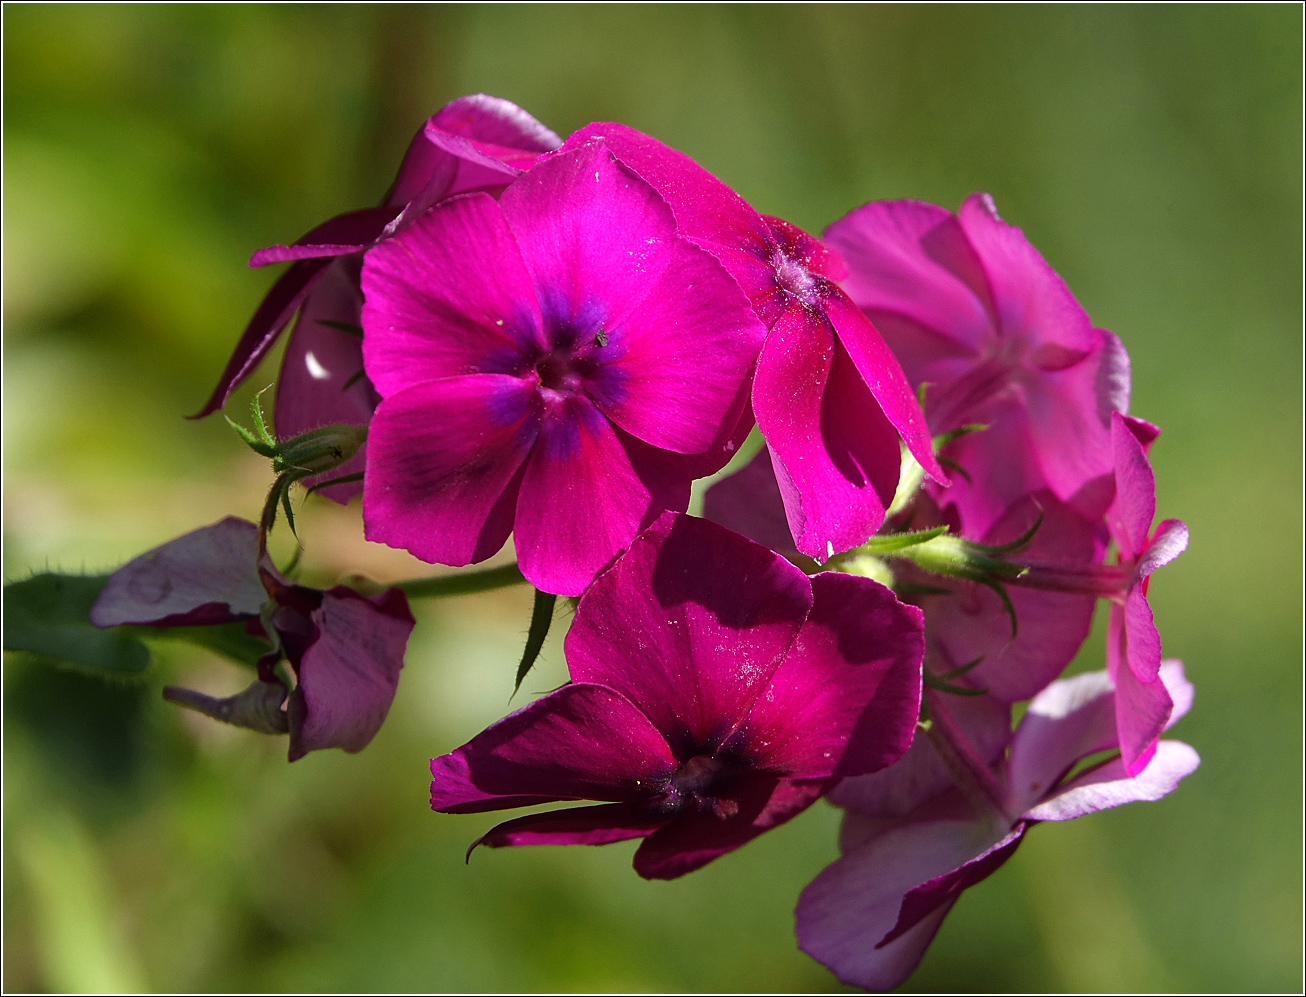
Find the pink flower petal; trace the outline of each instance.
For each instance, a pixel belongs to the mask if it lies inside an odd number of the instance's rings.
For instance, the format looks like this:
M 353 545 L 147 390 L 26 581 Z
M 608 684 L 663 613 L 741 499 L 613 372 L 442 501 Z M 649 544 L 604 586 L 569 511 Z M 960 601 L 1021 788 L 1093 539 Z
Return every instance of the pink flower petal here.
M 1043 370 L 1058 370 L 1075 363 L 1095 347 L 1096 337 L 1087 315 L 1058 275 L 1018 229 L 1001 221 L 989 195 L 972 194 L 957 211 L 960 224 L 982 264 L 991 288 L 1000 331 L 1004 337 L 1036 345 L 1035 364 Z
M 689 499 L 689 479 L 678 455 L 654 449 L 613 426 L 582 394 L 566 397 L 547 392 L 540 435 L 526 468 L 516 511 L 516 550 L 523 575 L 539 589 L 563 595 L 580 595 L 601 570 L 665 509 L 685 510 Z
M 769 332 L 760 357 L 753 392 L 753 404 L 759 427 L 770 448 L 792 536 L 799 551 L 820 561 L 862 543 L 879 527 L 899 478 L 898 436 L 823 318 L 798 307 L 787 311 Z
M 1135 578 L 1140 580 L 1146 578 L 1158 568 L 1174 560 L 1187 548 L 1189 537 L 1186 524 L 1179 520 L 1166 520 L 1159 524 L 1146 548 L 1140 557 L 1135 569 Z
M 384 399 L 370 425 L 363 509 L 367 539 L 403 549 L 433 563 L 463 565 L 487 559 L 501 547 L 512 529 L 517 492 L 516 477 L 538 435 L 542 405 L 531 383 L 502 375 L 486 374 L 424 382 Z
M 383 397 L 424 381 L 480 373 L 521 373 L 544 345 L 533 283 L 497 203 L 486 194 L 468 194 L 443 203 L 366 255 L 362 273 L 364 342 L 363 353 L 368 376 Z
M 624 320 L 607 331 L 609 345 L 597 352 L 614 354 L 604 367 L 619 374 L 613 391 L 592 394 L 598 408 L 629 433 L 657 447 L 687 454 L 701 453 L 730 436 L 736 427 L 738 412 L 729 418 L 749 381 L 766 332 L 737 285 L 714 258 L 689 243 L 676 243 L 666 268 L 646 298 Z
M 558 153 L 541 162 L 505 191 L 499 203 L 539 291 L 545 312 L 569 317 L 583 312 L 594 303 L 600 303 L 608 328 L 621 324 L 649 294 L 674 257 L 677 245 L 675 217 L 654 189 L 617 165 L 608 149 L 599 141 Z
M 875 316 L 882 311 L 894 314 L 952 340 L 973 354 L 993 336 L 993 318 L 990 312 L 988 282 L 980 262 L 952 212 L 935 205 L 909 199 L 869 203 L 829 226 L 823 235 L 846 258 L 851 273 L 841 282 L 855 303 Z
M 394 588 L 368 598 L 343 585 L 324 592 L 320 607 L 310 616 L 318 634 L 297 665 L 298 684 L 289 697 L 287 709 L 290 726 L 289 760 L 293 761 L 312 751 L 336 746 L 353 753 L 365 747 L 381 727 L 395 695 L 406 646 L 414 621 L 403 592 Z
M 598 578 L 582 600 L 564 645 L 573 681 L 598 683 L 615 688 L 641 708 L 683 758 L 713 751 L 731 735 L 766 688 L 812 605 L 811 586 L 804 574 L 777 555 L 718 526 L 692 517 L 666 515 L 638 538 L 612 568 Z
M 593 684 L 577 684 L 564 687 L 495 723 L 456 751 L 432 760 L 431 807 L 448 814 L 478 812 L 570 799 L 636 801 L 648 795 L 643 785 L 666 780 L 678 766 L 665 741 L 640 710 L 617 691 Z
M 1081 774 L 1061 788 L 1054 796 L 1029 810 L 1025 817 L 1034 820 L 1068 820 L 1101 810 L 1141 801 L 1157 801 L 1175 790 L 1182 779 L 1196 770 L 1200 763 L 1198 753 L 1183 742 L 1164 740 L 1157 743 L 1155 752 L 1147 763 L 1132 777 L 1127 774 L 1123 758 L 1117 757 Z
M 735 738 L 757 766 L 795 778 L 859 775 L 881 769 L 899 759 L 911 744 L 919 713 L 921 692 L 920 663 L 924 645 L 920 611 L 899 603 L 888 589 L 868 579 L 836 573 L 821 573 L 812 578 L 813 605 L 795 640 L 762 696 L 757 699 Z
M 258 554 L 258 529 L 253 523 L 231 516 L 218 522 L 183 535 L 137 557 L 111 575 L 90 611 L 90 620 L 97 628 L 133 624 L 167 627 L 210 625 L 258 617 L 267 596 L 256 569 Z
M 1133 666 L 1135 660 L 1143 667 L 1142 653 L 1127 645 L 1126 634 L 1141 629 L 1137 622 L 1132 628 L 1127 624 L 1125 609 L 1113 605 L 1108 622 L 1107 641 L 1107 659 L 1108 671 L 1116 688 L 1116 721 L 1120 748 L 1127 772 L 1133 774 L 1140 770 L 1169 719 L 1173 705 L 1164 682 L 1159 676 L 1147 681 L 1139 677 Z M 1156 648 L 1159 669 L 1159 638 Z M 1146 602 L 1140 598 L 1139 603 L 1146 609 Z
M 1107 514 L 1107 521 L 1113 538 L 1120 549 L 1122 558 L 1131 560 L 1139 556 L 1145 549 L 1155 514 L 1155 481 L 1153 472 L 1141 445 L 1119 413 L 1112 415 L 1111 435 L 1116 482 L 1115 499 Z
M 915 394 L 902 371 L 900 364 L 878 332 L 866 317 L 845 295 L 837 291 L 822 300 L 824 311 L 833 326 L 840 344 L 844 347 L 866 386 L 909 450 L 930 477 L 941 484 L 948 484 L 948 478 L 934 455 L 931 435 Z

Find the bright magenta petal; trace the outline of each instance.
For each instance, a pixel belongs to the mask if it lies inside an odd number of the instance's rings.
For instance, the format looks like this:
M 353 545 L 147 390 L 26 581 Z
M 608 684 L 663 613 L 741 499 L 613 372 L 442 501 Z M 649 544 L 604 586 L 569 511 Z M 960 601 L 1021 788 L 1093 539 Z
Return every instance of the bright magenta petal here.
M 677 455 L 654 449 L 615 428 L 584 396 L 563 397 L 550 393 L 546 396 L 540 436 L 526 468 L 516 512 L 516 550 L 523 575 L 539 589 L 563 595 L 580 595 L 600 571 L 664 510 L 685 510 L 689 497 L 689 480 Z
M 1116 688 L 1116 722 L 1120 749 L 1128 772 L 1136 773 L 1146 761 L 1159 735 L 1165 728 L 1170 717 L 1173 704 L 1163 681 L 1158 674 L 1150 681 L 1141 680 L 1132 665 L 1136 659 L 1143 665 L 1142 655 L 1129 646 L 1126 635 L 1132 636 L 1124 608 L 1112 605 L 1107 632 L 1107 659 L 1108 671 Z M 1159 638 L 1157 644 L 1157 667 L 1159 673 Z M 1146 602 L 1140 598 L 1142 605 L 1146 610 Z
M 626 553 L 586 592 L 564 646 L 574 681 L 600 683 L 619 690 L 644 711 L 683 758 L 714 751 L 736 729 L 766 687 L 811 607 L 811 585 L 801 572 L 774 553 L 705 520 L 667 515 L 637 539 Z
M 824 319 L 797 307 L 786 312 L 769 333 L 760 358 L 752 395 L 759 427 L 770 448 L 792 536 L 799 551 L 820 561 L 864 542 L 880 525 L 899 478 L 898 437 Z
M 612 327 L 624 321 L 652 290 L 673 257 L 677 243 L 675 220 L 669 208 L 650 186 L 619 167 L 606 147 L 597 141 L 544 159 L 503 193 L 500 203 L 530 272 L 541 291 L 541 304 L 548 313 L 570 316 L 584 313 L 593 303 L 601 303 L 604 318 Z
M 370 426 L 364 497 L 364 519 L 367 539 L 405 549 L 428 562 L 462 565 L 486 559 L 502 546 L 512 528 L 516 488 L 515 479 L 539 433 L 540 401 L 531 383 L 501 375 L 476 375 L 422 383 L 383 400 Z
M 638 708 L 616 691 L 596 685 L 576 684 L 559 689 L 496 723 L 456 751 L 432 760 L 431 808 L 442 812 L 470 813 L 569 799 L 633 801 L 648 795 L 646 785 L 666 780 L 676 769 L 676 762 L 663 738 Z
M 533 284 L 496 202 L 486 194 L 471 194 L 445 202 L 367 254 L 362 271 L 364 344 L 363 353 L 368 376 L 384 397 L 423 381 L 481 373 L 520 373 L 542 346 L 539 316 Z

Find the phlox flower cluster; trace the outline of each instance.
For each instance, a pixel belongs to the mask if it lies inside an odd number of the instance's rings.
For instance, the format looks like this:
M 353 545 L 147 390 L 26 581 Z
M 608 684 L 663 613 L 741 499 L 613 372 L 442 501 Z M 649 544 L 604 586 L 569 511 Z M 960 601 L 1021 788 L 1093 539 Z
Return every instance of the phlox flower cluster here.
M 290 760 L 327 746 L 359 751 L 378 730 L 396 693 L 412 621 L 407 598 L 439 593 L 421 580 L 388 589 L 309 588 L 272 562 L 266 538 L 298 481 L 341 503 L 360 493 L 365 536 L 437 565 L 474 566 L 512 544 L 519 573 L 494 568 L 468 578 L 529 582 L 537 592 L 524 675 L 562 596 L 576 607 L 564 644 L 570 680 L 431 762 L 431 808 L 446 815 L 564 804 L 504 820 L 471 847 L 638 842 L 633 868 L 644 878 L 676 878 L 706 865 L 825 798 L 845 812 L 839 858 L 796 899 L 799 946 L 850 984 L 885 990 L 907 979 L 963 890 L 997 871 L 1033 827 L 1168 794 L 1199 764 L 1193 748 L 1160 736 L 1192 706 L 1181 663 L 1165 659 L 1147 594 L 1151 574 L 1186 548 L 1184 523 L 1156 520 L 1156 485 L 1148 454 L 1160 430 L 1129 413 L 1130 361 L 1120 338 L 1095 326 L 1057 273 L 983 193 L 969 196 L 957 210 L 905 199 L 864 204 L 815 236 L 758 210 L 689 157 L 620 123 L 592 123 L 564 139 L 509 102 L 479 94 L 447 104 L 415 136 L 383 205 L 336 216 L 293 243 L 256 252 L 250 265 L 289 263 L 250 322 L 202 415 L 216 412 L 294 322 L 276 390 L 275 437 L 240 431 L 278 473 L 260 525 L 229 518 L 151 550 L 111 575 L 91 615 L 95 625 L 240 626 L 267 645 L 250 688 L 222 701 L 175 688 L 169 698 L 225 721 L 290 738 Z M 1062 677 L 1087 637 L 1099 599 L 1108 613 L 1105 670 Z M 688 515 L 692 481 L 712 475 L 701 517 Z

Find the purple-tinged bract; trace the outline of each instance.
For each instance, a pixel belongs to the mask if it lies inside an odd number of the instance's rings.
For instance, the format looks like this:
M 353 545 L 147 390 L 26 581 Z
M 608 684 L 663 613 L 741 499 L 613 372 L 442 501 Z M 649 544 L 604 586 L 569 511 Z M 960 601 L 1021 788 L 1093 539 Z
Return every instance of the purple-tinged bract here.
M 218 410 L 234 388 L 250 375 L 297 312 L 301 314 L 289 341 L 277 387 L 275 426 L 283 440 L 331 423 L 366 424 L 379 397 L 364 375 L 357 331 L 363 301 L 358 282 L 362 251 L 403 229 L 434 203 L 456 194 L 477 190 L 498 193 L 540 156 L 561 146 L 561 139 L 516 105 L 502 99 L 480 94 L 455 99 L 430 118 L 412 140 L 394 183 L 380 207 L 347 213 L 325 222 L 289 246 L 270 246 L 251 257 L 251 267 L 290 261 L 291 265 L 273 286 L 251 320 L 200 417 Z M 339 484 L 323 489 L 323 494 L 342 502 L 360 491 L 359 484 Z M 364 455 L 360 454 L 332 473 L 333 477 L 363 471 Z
M 1121 698 L 1105 672 L 1096 672 L 1053 683 L 1032 700 L 1013 737 L 1007 708 L 987 699 L 970 702 L 931 695 L 930 704 L 935 723 L 949 722 L 954 757 L 946 765 L 933 740 L 919 736 L 904 759 L 884 771 L 840 782 L 829 798 L 847 811 L 841 834 L 841 857 L 804 889 L 795 914 L 800 948 L 835 972 L 843 982 L 875 990 L 890 990 L 910 976 L 961 892 L 995 872 L 1014 852 L 1028 829 L 1040 821 L 1069 819 L 1132 802 L 1161 800 L 1200 764 L 1195 750 L 1180 741 L 1161 741 L 1145 766 L 1130 775 L 1120 755 L 1072 774 L 1077 762 L 1117 746 L 1116 717 Z M 1178 661 L 1169 661 L 1158 672 L 1176 703 L 1170 724 L 1187 712 L 1193 696 Z M 964 794 L 950 772 L 969 767 L 986 777 Z M 935 708 L 946 699 L 950 715 Z
M 677 235 L 673 214 L 652 188 L 618 164 L 601 140 L 546 157 L 505 191 L 499 201 L 480 193 L 447 200 L 367 255 L 363 272 L 365 369 L 383 398 L 370 429 L 363 511 L 368 538 L 406 549 L 427 561 L 463 566 L 492 556 L 514 530 L 518 561 L 526 578 L 543 591 L 578 596 L 605 566 L 663 511 L 686 509 L 691 479 L 721 467 L 746 397 L 763 332 L 740 289 L 715 259 Z
M 633 865 L 645 878 L 673 878 L 692 871 L 799 813 L 825 792 L 835 778 L 876 771 L 898 759 L 910 743 L 919 708 L 922 641 L 919 612 L 896 601 L 888 590 L 866 579 L 826 572 L 811 578 L 765 548 L 706 521 L 668 513 L 638 539 L 584 594 L 565 644 L 572 683 L 498 722 L 456 751 L 432 761 L 432 808 L 447 813 L 478 812 L 568 800 L 599 800 L 602 805 L 535 814 L 502 823 L 477 842 L 489 845 L 596 844 L 643 837 Z
M 717 257 L 743 289 L 768 330 L 751 396 L 752 408 L 772 456 L 788 522 L 798 550 L 819 561 L 863 543 L 882 523 L 898 482 L 900 438 L 935 480 L 946 483 L 946 476 L 935 459 L 925 421 L 899 363 L 872 324 L 835 282 L 847 272 L 837 252 L 783 220 L 758 215 L 738 194 L 686 156 L 620 123 L 597 123 L 570 136 L 566 147 L 601 136 L 620 160 L 654 186 L 673 209 L 682 234 Z

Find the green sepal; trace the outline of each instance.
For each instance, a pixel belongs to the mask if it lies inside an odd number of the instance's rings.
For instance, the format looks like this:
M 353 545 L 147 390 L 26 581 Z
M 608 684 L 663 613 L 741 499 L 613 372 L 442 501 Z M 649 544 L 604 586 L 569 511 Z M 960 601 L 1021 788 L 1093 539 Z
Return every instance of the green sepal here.
M 364 335 L 364 331 L 360 325 L 332 320 L 318 319 L 317 324 L 339 331 L 344 332 L 357 338 L 362 339 Z
M 873 536 L 857 550 L 861 553 L 876 555 L 890 554 L 928 541 L 947 533 L 948 528 L 945 524 L 933 528 L 911 532 Z
M 230 418 L 224 415 L 230 427 L 237 432 L 249 448 L 261 456 L 271 459 L 276 456 L 276 448 L 263 442 L 256 436 Z
M 957 462 L 947 457 L 939 456 L 937 458 L 940 465 L 957 474 L 969 485 L 973 485 L 973 480 L 967 471 Z
M 365 375 L 365 370 L 360 368 L 358 371 L 351 375 L 341 387 L 341 393 L 346 391 L 361 380 Z
M 935 690 L 949 694 L 970 697 L 982 696 L 988 693 L 988 688 L 976 689 L 951 684 L 933 675 L 927 671 L 923 671 L 923 680 L 926 685 Z
M 539 656 L 552 624 L 557 595 L 537 590 L 535 592 L 531 619 L 527 639 L 522 658 L 517 669 L 514 694 L 519 690 L 523 680 Z
M 312 494 L 322 489 L 336 485 L 341 484 L 357 482 L 364 480 L 364 472 L 358 472 L 336 477 L 320 482 L 310 487 L 306 490 L 306 494 Z
M 985 656 L 981 655 L 972 661 L 950 670 L 937 677 L 943 680 L 950 680 L 962 676 L 979 665 L 985 660 Z
M 393 587 L 401 589 L 408 598 L 439 598 L 469 594 L 501 588 L 525 582 L 517 563 L 472 572 L 409 580 L 396 583 Z
M 1003 545 L 995 545 L 973 544 L 979 549 L 989 554 L 997 555 L 1015 552 L 1029 543 L 1033 538 L 1044 521 L 1044 511 L 1040 508 L 1034 524 L 1023 534 L 1015 540 Z

